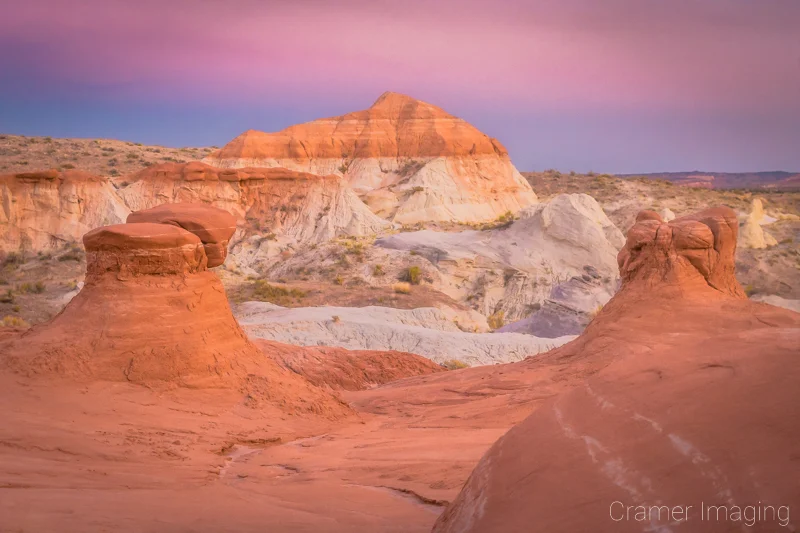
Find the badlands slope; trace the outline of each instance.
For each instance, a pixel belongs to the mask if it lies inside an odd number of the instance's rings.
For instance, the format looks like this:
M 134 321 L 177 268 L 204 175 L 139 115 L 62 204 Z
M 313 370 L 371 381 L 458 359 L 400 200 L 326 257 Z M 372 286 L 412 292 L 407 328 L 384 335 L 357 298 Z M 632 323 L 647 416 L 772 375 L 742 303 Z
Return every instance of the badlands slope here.
M 510 161 L 507 151 L 498 141 L 487 136 L 466 122 L 430 104 L 396 93 L 386 92 L 367 110 L 293 126 L 274 134 L 249 130 L 203 160 L 207 163 L 223 168 L 260 167 L 280 167 L 322 175 L 340 174 L 377 214 L 399 223 L 447 221 L 478 222 L 492 220 L 509 211 L 515 212 L 536 202 L 536 195 Z

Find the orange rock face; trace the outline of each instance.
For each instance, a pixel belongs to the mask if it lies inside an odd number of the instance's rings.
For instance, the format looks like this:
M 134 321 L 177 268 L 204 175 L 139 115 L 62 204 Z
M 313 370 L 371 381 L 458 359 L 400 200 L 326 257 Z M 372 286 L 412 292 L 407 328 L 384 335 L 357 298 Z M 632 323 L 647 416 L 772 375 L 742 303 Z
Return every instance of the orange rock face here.
M 403 223 L 424 220 L 452 220 L 476 221 L 492 219 L 508 211 L 516 211 L 536 202 L 535 195 L 526 181 L 513 166 L 504 147 L 466 122 L 430 104 L 396 93 L 385 93 L 367 110 L 293 126 L 274 134 L 249 130 L 209 157 L 204 162 L 223 168 L 256 167 L 282 167 L 322 175 L 341 174 L 350 186 L 360 192 L 377 213 Z M 380 190 L 380 195 L 365 193 Z
M 621 279 L 628 285 L 643 284 L 642 290 L 675 287 L 700 290 L 707 286 L 727 295 L 742 298 L 746 297 L 734 274 L 738 224 L 736 213 L 728 207 L 706 209 L 698 214 L 677 218 L 666 224 L 656 212 L 642 211 L 628 234 L 626 244 L 618 256 Z
M 209 157 L 224 166 L 239 160 L 291 159 L 299 161 L 325 159 L 402 158 L 453 156 L 509 156 L 506 150 L 497 140 L 487 136 L 466 122 L 433 105 L 396 93 L 386 92 L 369 109 L 292 126 L 275 134 L 249 130 Z
M 272 231 L 303 241 L 324 241 L 342 234 L 363 235 L 374 233 L 385 227 L 386 223 L 373 214 L 337 176 L 321 176 L 278 168 L 256 168 L 222 169 L 199 163 L 176 164 L 170 163 L 149 168 L 125 179 L 128 184 L 119 191 L 127 204 L 140 212 L 147 210 L 150 214 L 133 214 L 129 221 L 176 219 L 174 213 L 166 213 L 159 203 L 190 203 L 211 205 L 234 215 L 239 222 L 256 226 L 264 233 Z M 182 226 L 198 227 L 197 221 L 178 223 Z M 218 224 L 227 231 L 230 223 L 229 219 Z M 149 212 L 154 207 L 161 211 Z
M 31 251 L 47 250 L 78 241 L 88 231 L 99 226 L 123 222 L 129 211 L 123 202 L 116 194 L 114 188 L 108 179 L 78 171 L 59 172 L 55 170 L 15 174 L 0 176 L 0 202 L 4 207 L 0 211 L 0 251 L 16 251 L 21 249 Z
M 787 510 L 800 502 L 800 466 L 796 459 L 796 443 L 800 435 L 800 417 L 791 415 L 799 404 L 797 350 L 800 345 L 800 314 L 744 299 L 733 275 L 733 255 L 736 244 L 736 222 L 729 208 L 712 209 L 664 224 L 655 213 L 641 212 L 619 257 L 623 287 L 579 338 L 541 358 L 568 366 L 571 372 L 589 376 L 566 391 L 550 399 L 496 443 L 478 464 L 457 499 L 437 521 L 435 532 L 622 531 L 775 531 L 797 523 Z M 723 506 L 724 512 L 708 514 L 708 506 Z

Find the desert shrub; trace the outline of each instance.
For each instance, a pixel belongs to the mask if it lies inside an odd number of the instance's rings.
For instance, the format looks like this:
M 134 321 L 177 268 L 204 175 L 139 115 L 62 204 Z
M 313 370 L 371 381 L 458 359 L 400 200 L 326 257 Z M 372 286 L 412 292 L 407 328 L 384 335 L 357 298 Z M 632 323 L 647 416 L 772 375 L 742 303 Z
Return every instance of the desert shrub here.
M 139 159 L 140 156 L 138 154 L 134 153 L 131 152 L 131 153 L 126 154 L 126 158 L 132 160 Z
M 23 257 L 19 254 L 15 252 L 9 252 L 5 257 L 3 261 L 3 266 L 15 266 L 24 263 Z
M 411 189 L 412 193 L 421 192 L 425 190 L 424 187 L 420 186 L 416 186 Z
M 43 141 L 46 143 L 52 143 L 53 141 L 53 139 L 52 138 L 48 136 L 49 137 L 44 137 Z
M 0 323 L 2 326 L 6 327 L 29 328 L 30 326 L 25 320 L 20 317 L 10 315 L 6 315 Z
M 441 363 L 441 366 L 449 370 L 456 370 L 471 367 L 466 363 L 457 359 L 451 359 Z
M 392 285 L 392 288 L 395 293 L 404 294 L 411 294 L 411 284 L 407 282 L 399 282 Z
M 340 318 L 338 315 L 333 315 L 332 317 L 332 321 L 335 323 L 340 323 L 341 319 Z
M 72 250 L 58 257 L 59 262 L 73 261 L 80 262 L 81 258 L 80 253 Z
M 412 266 L 407 268 L 401 276 L 401 280 L 409 283 L 413 285 L 418 285 L 421 281 L 421 269 L 417 266 Z
M 500 310 L 495 312 L 487 318 L 487 323 L 492 330 L 499 329 L 505 325 L 504 318 L 504 311 Z
M 4 294 L 0 295 L 0 303 L 4 303 L 13 304 L 15 301 L 14 294 L 12 290 L 8 289 Z
M 602 310 L 603 309 L 603 305 L 599 305 L 593 309 L 590 313 L 591 318 L 595 318 Z
M 117 165 L 118 164 L 118 160 L 116 158 L 112 158 L 107 161 L 107 165 L 113 167 Z
M 62 170 L 70 170 L 75 169 L 75 165 L 70 163 L 65 163 L 60 166 Z
M 273 285 L 263 280 L 256 280 L 252 286 L 252 298 L 259 301 L 263 301 L 279 305 L 283 305 L 305 297 L 307 293 L 301 290 L 294 288 L 287 288 Z
M 377 276 L 376 277 L 385 275 L 385 273 L 384 269 L 382 265 L 378 264 L 373 267 L 373 273 L 372 271 L 373 276 Z
M 344 241 L 345 253 L 353 255 L 358 259 L 362 259 L 364 251 L 364 244 L 360 242 Z
M 27 293 L 40 294 L 44 292 L 46 288 L 44 282 L 39 281 L 35 283 L 24 283 L 19 286 L 19 291 L 23 293 Z
M 345 174 L 348 170 L 349 166 L 344 164 L 338 168 L 338 169 L 340 173 Z
M 343 285 L 344 283 L 344 279 L 341 275 L 337 275 L 334 280 L 334 283 L 337 285 Z

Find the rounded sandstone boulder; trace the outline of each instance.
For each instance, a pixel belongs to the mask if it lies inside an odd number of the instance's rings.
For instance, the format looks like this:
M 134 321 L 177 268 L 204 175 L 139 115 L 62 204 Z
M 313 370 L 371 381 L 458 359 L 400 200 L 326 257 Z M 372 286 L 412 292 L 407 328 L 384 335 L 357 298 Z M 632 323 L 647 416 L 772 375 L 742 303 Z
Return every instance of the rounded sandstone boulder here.
M 236 218 L 226 211 L 209 205 L 189 203 L 179 203 L 175 204 L 165 204 L 131 213 L 128 217 L 128 224 L 137 224 L 146 222 L 176 226 L 184 229 L 199 237 L 205 248 L 209 268 L 220 266 L 228 255 L 228 242 L 236 230 Z
M 198 272 L 206 269 L 207 259 L 201 239 L 196 235 L 179 227 L 165 224 L 145 223 L 112 225 L 98 228 L 86 234 L 82 239 L 87 253 L 87 278 L 111 272 L 127 275 L 167 275 Z

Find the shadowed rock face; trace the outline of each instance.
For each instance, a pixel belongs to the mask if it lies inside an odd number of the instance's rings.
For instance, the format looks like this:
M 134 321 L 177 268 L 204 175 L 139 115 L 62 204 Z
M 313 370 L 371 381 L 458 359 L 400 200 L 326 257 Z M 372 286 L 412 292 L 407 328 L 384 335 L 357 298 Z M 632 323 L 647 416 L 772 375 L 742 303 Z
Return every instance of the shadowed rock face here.
M 702 519 L 701 504 L 726 506 L 730 514 L 738 506 L 793 506 L 800 502 L 800 464 L 796 459 L 800 418 L 786 415 L 799 405 L 797 349 L 800 344 L 800 314 L 747 300 L 733 275 L 737 225 L 731 209 L 715 208 L 666 223 L 654 212 L 641 212 L 619 256 L 622 287 L 578 339 L 541 357 L 564 364 L 584 378 L 562 393 L 544 402 L 535 412 L 495 443 L 478 464 L 457 498 L 435 524 L 434 532 L 520 533 L 524 532 L 627 531 L 743 531 L 742 519 Z M 648 514 L 644 520 L 625 516 L 625 507 L 646 508 L 661 506 L 693 506 L 688 515 Z M 749 531 L 777 531 L 781 526 L 775 517 L 756 522 Z M 799 525 L 794 516 L 789 525 Z
M 227 211 L 210 206 L 187 203 L 176 204 L 165 204 L 148 209 L 131 213 L 127 219 L 127 223 L 148 223 L 169 224 L 185 229 L 198 237 L 203 244 L 209 268 L 222 265 L 228 253 L 228 244 L 236 229 L 236 218 Z

